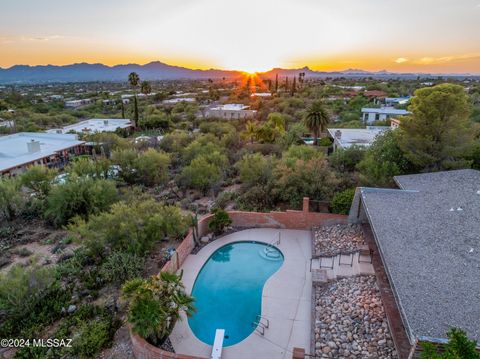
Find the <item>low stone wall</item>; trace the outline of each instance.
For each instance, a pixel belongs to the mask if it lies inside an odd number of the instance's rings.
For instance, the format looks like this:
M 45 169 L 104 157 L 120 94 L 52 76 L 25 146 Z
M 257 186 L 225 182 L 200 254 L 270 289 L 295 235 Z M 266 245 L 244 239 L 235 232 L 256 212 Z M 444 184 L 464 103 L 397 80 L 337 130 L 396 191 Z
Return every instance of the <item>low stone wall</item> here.
M 163 350 L 148 343 L 146 340 L 135 334 L 130 330 L 130 336 L 132 344 L 133 353 L 136 359 L 207 359 L 205 358 L 199 357 L 180 354 L 168 352 Z

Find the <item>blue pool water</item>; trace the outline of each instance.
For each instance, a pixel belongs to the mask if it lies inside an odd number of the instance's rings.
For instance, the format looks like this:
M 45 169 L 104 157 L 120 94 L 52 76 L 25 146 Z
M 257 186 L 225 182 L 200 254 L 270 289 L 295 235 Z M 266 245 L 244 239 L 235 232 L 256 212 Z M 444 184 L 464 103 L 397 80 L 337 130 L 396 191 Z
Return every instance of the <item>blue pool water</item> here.
M 240 342 L 252 333 L 255 327 L 251 325 L 261 313 L 261 304 L 263 287 L 268 278 L 279 269 L 283 262 L 283 256 L 281 252 L 272 246 L 256 242 L 236 242 L 224 246 L 215 251 L 205 264 L 198 275 L 193 287 L 192 294 L 195 300 L 196 313 L 187 320 L 193 332 L 200 340 L 209 345 L 213 344 L 216 329 L 225 329 L 224 346 L 229 346 Z

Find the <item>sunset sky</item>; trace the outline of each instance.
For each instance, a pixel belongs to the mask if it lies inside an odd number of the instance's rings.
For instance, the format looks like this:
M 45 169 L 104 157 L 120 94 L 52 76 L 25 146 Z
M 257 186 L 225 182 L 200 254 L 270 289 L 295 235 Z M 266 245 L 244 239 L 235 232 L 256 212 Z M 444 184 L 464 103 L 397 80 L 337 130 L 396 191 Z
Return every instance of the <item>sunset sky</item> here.
M 458 73 L 480 73 L 480 0 L 201 0 L 0 0 L 0 67 L 9 67 L 15 64 L 65 64 L 79 62 L 99 62 L 110 65 L 122 63 L 145 63 L 156 60 L 171 64 L 193 68 L 217 68 L 250 71 L 263 71 L 274 67 L 295 68 L 306 66 L 316 70 L 341 70 L 349 68 L 403 72 Z

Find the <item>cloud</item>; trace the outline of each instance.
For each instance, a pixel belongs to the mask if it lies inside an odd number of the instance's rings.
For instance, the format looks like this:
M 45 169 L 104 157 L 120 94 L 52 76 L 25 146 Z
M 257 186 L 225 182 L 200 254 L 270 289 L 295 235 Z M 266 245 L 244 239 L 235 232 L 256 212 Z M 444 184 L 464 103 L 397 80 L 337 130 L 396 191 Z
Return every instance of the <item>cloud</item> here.
M 400 57 L 395 60 L 395 61 L 397 64 L 401 64 L 410 61 L 406 58 Z
M 60 35 L 50 35 L 46 36 L 23 36 L 22 35 L 21 40 L 28 41 L 47 41 L 59 39 L 63 38 L 64 37 Z
M 480 57 L 480 53 L 477 53 L 473 54 L 468 54 L 448 56 L 438 57 L 423 57 L 415 61 L 414 62 L 414 63 L 424 65 L 429 65 L 444 64 L 446 63 L 462 61 L 479 59 Z

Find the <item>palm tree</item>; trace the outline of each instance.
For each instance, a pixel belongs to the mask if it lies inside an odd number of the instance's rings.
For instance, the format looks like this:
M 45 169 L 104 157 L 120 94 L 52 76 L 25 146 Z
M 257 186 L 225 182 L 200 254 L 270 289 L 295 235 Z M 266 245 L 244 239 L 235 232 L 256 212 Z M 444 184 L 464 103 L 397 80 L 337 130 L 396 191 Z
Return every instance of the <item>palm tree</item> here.
M 140 92 L 143 94 L 147 95 L 151 93 L 152 89 L 151 85 L 149 81 L 142 81 L 140 87 Z
M 321 101 L 315 101 L 308 108 L 304 119 L 304 123 L 307 128 L 314 133 L 314 139 L 313 144 L 317 146 L 317 140 L 320 134 L 324 132 L 327 126 L 330 121 L 330 117 L 328 112 L 325 107 Z
M 137 96 L 136 89 L 138 86 L 140 82 L 140 78 L 138 74 L 134 72 L 131 72 L 128 77 L 128 81 L 130 85 L 134 90 L 134 122 L 136 128 L 138 125 L 138 109 Z
M 179 275 L 168 272 L 160 272 L 160 274 L 153 276 L 148 279 L 142 279 L 138 278 L 127 282 L 123 287 L 123 293 L 128 302 L 128 320 L 132 325 L 133 331 L 156 345 L 161 345 L 171 333 L 176 322 L 180 317 L 182 311 L 191 316 L 195 310 L 193 304 L 195 299 L 186 293 L 185 288 L 181 281 L 183 273 Z
M 256 138 L 257 132 L 258 130 L 256 125 L 251 121 L 247 121 L 245 131 L 242 132 L 242 136 L 245 138 L 251 139 L 250 140 L 250 141 L 252 144 L 255 138 Z

